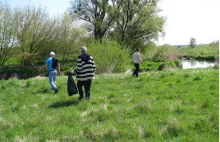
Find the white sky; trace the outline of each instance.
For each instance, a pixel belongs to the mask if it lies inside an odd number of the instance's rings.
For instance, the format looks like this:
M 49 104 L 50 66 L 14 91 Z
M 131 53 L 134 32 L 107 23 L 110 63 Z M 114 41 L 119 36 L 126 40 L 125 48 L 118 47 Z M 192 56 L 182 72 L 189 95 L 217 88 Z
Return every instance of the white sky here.
M 160 14 L 167 18 L 166 22 L 164 26 L 165 32 L 166 33 L 164 38 L 161 37 L 157 44 L 163 44 L 180 45 L 189 44 L 190 38 L 192 37 L 196 39 L 197 44 L 209 43 L 215 40 L 220 40 L 220 21 L 219 16 L 220 10 L 219 5 L 220 7 L 220 0 L 160 0 L 159 7 L 163 10 Z M 63 13 L 70 5 L 70 0 L 1 0 L 2 4 L 6 3 L 13 7 L 16 6 L 23 6 L 27 5 L 34 6 L 41 6 L 46 7 L 49 12 L 55 14 L 59 13 Z
M 219 5 L 220 7 L 220 0 L 161 0 L 160 4 L 160 8 L 164 11 L 160 13 L 167 18 L 167 19 L 164 29 L 165 27 L 166 36 L 162 39 L 161 39 L 159 43 L 162 44 L 166 43 L 167 44 L 179 45 L 180 44 L 189 44 L 190 38 L 193 37 L 196 39 L 197 44 L 205 43 L 209 43 L 215 40 L 219 40 L 220 38 L 220 21 L 219 17 L 220 11 Z

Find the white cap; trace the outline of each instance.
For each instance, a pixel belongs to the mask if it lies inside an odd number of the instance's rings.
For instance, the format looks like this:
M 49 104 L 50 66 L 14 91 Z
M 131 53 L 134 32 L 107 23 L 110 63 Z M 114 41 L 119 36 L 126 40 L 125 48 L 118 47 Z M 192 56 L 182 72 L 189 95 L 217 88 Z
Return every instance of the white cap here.
M 55 56 L 55 53 L 54 52 L 50 52 L 50 56 Z

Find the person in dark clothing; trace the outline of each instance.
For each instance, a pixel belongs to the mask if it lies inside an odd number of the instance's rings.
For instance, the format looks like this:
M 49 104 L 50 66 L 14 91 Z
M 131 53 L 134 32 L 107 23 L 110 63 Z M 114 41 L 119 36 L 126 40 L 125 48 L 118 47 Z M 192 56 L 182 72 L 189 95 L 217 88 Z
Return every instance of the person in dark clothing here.
M 85 90 L 85 96 L 88 101 L 90 98 L 90 90 L 93 78 L 94 80 L 95 78 L 95 73 L 96 69 L 94 61 L 92 56 L 88 54 L 87 53 L 87 49 L 84 45 L 81 49 L 82 54 L 79 56 L 78 56 L 77 60 L 76 69 L 71 71 L 71 73 L 75 73 L 76 75 L 77 82 L 77 86 L 79 93 L 79 97 L 78 99 L 80 100 L 84 98 L 84 93 Z M 84 90 L 83 92 L 83 85 L 84 86 Z

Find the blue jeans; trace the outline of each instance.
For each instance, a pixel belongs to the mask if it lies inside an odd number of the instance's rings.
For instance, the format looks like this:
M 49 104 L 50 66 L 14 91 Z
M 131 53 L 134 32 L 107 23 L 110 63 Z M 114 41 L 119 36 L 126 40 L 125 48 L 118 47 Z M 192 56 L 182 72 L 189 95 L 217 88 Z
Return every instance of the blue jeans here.
M 53 71 L 49 71 L 49 82 L 53 90 L 57 89 L 56 84 L 56 79 L 57 71 L 55 70 Z

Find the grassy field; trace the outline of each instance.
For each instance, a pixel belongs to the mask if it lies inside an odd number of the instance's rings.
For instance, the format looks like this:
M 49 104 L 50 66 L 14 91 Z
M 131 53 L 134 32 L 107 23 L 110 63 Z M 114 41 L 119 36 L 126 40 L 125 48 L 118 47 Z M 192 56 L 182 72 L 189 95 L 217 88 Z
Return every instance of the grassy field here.
M 43 141 L 54 142 L 95 141 L 106 142 L 119 141 L 124 142 L 131 141 L 135 142 L 139 141 L 154 142 L 166 141 L 179 142 L 219 142 L 219 70 L 213 69 L 191 69 L 189 70 L 167 70 L 159 72 L 151 72 L 141 73 L 139 78 L 134 78 L 129 74 L 109 74 L 97 75 L 92 85 L 90 101 L 86 100 L 77 101 L 78 95 L 68 97 L 66 86 L 67 80 L 67 76 L 59 76 L 57 82 L 60 89 L 59 93 L 54 95 L 48 83 L 48 78 L 41 77 L 31 78 L 27 80 L 18 80 L 14 78 L 0 81 L 0 142 L 9 142 L 13 141 L 20 142 L 34 142 Z

